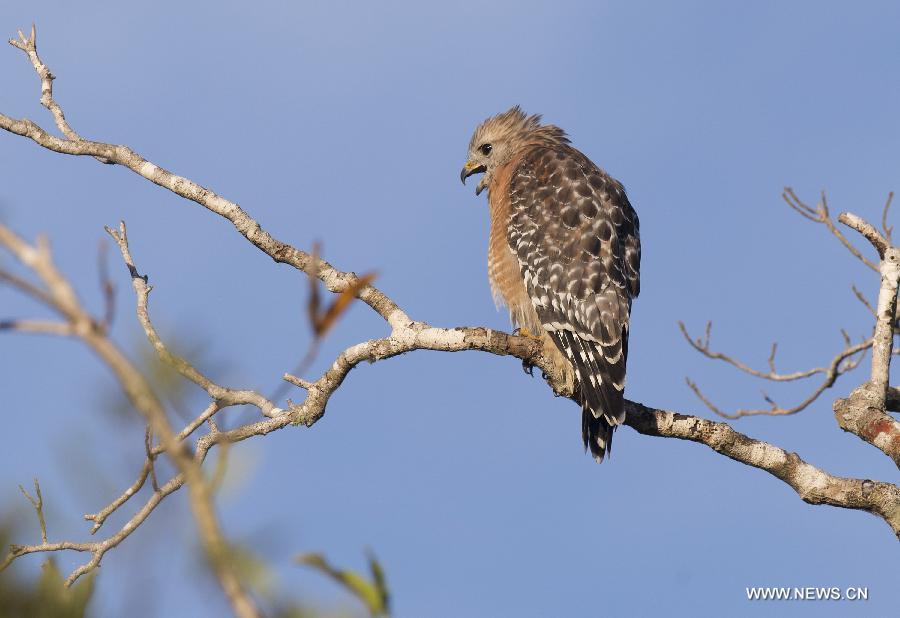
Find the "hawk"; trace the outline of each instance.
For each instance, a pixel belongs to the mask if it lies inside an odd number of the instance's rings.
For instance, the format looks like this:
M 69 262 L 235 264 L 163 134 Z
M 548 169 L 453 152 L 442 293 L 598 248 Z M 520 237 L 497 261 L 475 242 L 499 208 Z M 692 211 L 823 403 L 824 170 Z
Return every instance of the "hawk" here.
M 518 106 L 486 120 L 476 128 L 469 145 L 468 159 L 460 175 L 464 184 L 469 175 L 484 173 L 476 189 L 476 196 L 487 188 L 490 217 L 488 272 L 495 301 L 507 305 L 513 325 L 541 339 L 553 359 L 574 383 L 575 398 L 582 407 L 582 434 L 585 447 L 599 463 L 610 450 L 614 429 L 624 421 L 624 392 L 631 304 L 639 293 L 640 242 L 638 217 L 628 200 L 623 186 L 572 146 L 562 128 L 542 123 L 539 115 L 527 116 Z

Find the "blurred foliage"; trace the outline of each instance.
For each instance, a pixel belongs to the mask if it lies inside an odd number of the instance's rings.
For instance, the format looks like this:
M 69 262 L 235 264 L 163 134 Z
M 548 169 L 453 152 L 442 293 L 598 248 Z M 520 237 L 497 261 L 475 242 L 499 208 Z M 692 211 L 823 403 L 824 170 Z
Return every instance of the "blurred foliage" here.
M 373 272 L 367 273 L 360 276 L 344 290 L 337 294 L 330 305 L 323 307 L 319 292 L 320 284 L 316 272 L 309 272 L 310 290 L 307 309 L 308 315 L 315 339 L 315 346 L 327 334 L 346 311 L 361 289 L 370 284 L 378 276 Z M 314 243 L 312 251 L 312 264 L 318 264 L 320 249 L 319 243 Z
M 96 614 L 88 611 L 94 594 L 96 571 L 84 576 L 69 589 L 64 586 L 65 574 L 61 573 L 54 558 L 50 557 L 42 564 L 40 574 L 33 581 L 12 568 L 0 573 L 0 618 L 85 618 Z M 304 601 L 292 600 L 277 584 L 277 578 L 270 566 L 243 547 L 231 546 L 226 559 L 234 561 L 241 577 L 261 600 L 265 615 L 274 618 L 358 618 L 361 612 L 347 607 L 326 608 Z M 325 574 L 348 590 L 364 604 L 368 616 L 384 618 L 389 617 L 389 597 L 382 566 L 372 555 L 368 556 L 371 579 L 349 570 L 340 570 L 330 566 L 321 554 L 309 554 L 298 558 L 299 562 L 306 564 Z M 12 534 L 13 526 L 0 526 L 0 547 L 7 548 Z
M 222 559 L 228 561 L 235 570 L 239 578 L 251 589 L 265 597 L 272 597 L 276 589 L 276 578 L 272 570 L 266 562 L 257 556 L 247 547 L 232 543 L 228 546 Z
M 40 574 L 13 566 L 0 574 L 0 618 L 80 618 L 92 615 L 88 609 L 95 590 L 95 572 L 83 576 L 70 588 L 64 587 L 65 575 L 60 572 L 55 559 L 51 555 L 42 564 Z M 305 601 L 297 601 L 280 585 L 272 566 L 249 550 L 249 545 L 230 544 L 224 558 L 235 564 L 239 576 L 262 604 L 266 615 L 276 618 L 358 618 L 361 610 L 349 607 L 324 608 Z M 207 399 L 206 395 L 160 359 L 142 335 L 126 348 L 131 359 L 171 410 L 186 420 L 196 417 L 198 403 Z M 369 576 L 332 567 L 320 553 L 298 557 L 298 561 L 312 567 L 337 582 L 362 602 L 368 616 L 389 617 L 389 596 L 383 569 L 374 556 L 368 556 Z M 189 333 L 171 332 L 159 335 L 173 353 L 185 359 L 207 375 L 214 376 L 225 373 L 229 364 L 211 357 L 208 339 L 194 331 Z M 315 343 L 324 336 L 347 309 L 360 288 L 375 278 L 369 273 L 327 307 L 317 299 L 310 305 L 315 340 L 311 354 L 315 352 Z M 100 407 L 113 416 L 127 422 L 143 422 L 122 392 L 118 382 L 105 381 L 99 389 Z M 231 478 L 235 467 L 239 473 L 250 462 L 234 462 L 229 448 L 218 449 L 210 480 L 214 491 L 241 484 L 249 474 L 246 470 L 235 478 Z M 4 553 L 14 535 L 13 526 L 3 524 L 3 516 L 12 513 L 0 513 L 0 552 Z M 81 481 L 84 466 L 92 465 L 93 459 L 79 450 L 66 454 L 66 459 L 83 459 L 80 472 L 70 481 L 75 484 Z M 87 492 L 105 471 L 97 467 L 92 485 L 80 488 Z M 197 572 L 199 582 L 211 574 L 204 569 Z M 33 499 L 23 490 L 32 505 L 40 498 Z M 130 317 L 130 313 L 120 308 L 119 313 Z M 119 491 L 118 481 L 110 481 Z
M 70 588 L 65 588 L 64 579 L 52 556 L 41 565 L 41 573 L 36 582 L 26 582 L 9 569 L 0 574 L 0 618 L 82 618 L 87 615 L 87 609 L 94 592 L 94 573 L 84 576 Z M 0 530 L 0 544 L 5 550 L 8 545 L 10 529 Z
M 320 291 L 321 284 L 316 271 L 310 271 L 308 275 L 309 285 L 309 292 L 307 306 L 307 315 L 312 330 L 313 338 L 305 356 L 290 373 L 296 376 L 301 376 L 309 369 L 316 357 L 321 343 L 329 332 L 350 307 L 360 290 L 374 281 L 377 275 L 373 272 L 363 274 L 341 292 L 334 295 L 332 301 L 328 306 L 324 305 Z M 282 381 L 270 396 L 271 400 L 280 400 L 291 389 L 288 382 Z M 317 264 L 320 257 L 320 244 L 314 242 L 311 255 L 313 264 Z
M 291 597 L 290 591 L 279 585 L 279 579 L 275 571 L 269 563 L 258 555 L 251 547 L 257 547 L 260 543 L 249 540 L 239 543 L 230 543 L 221 559 L 228 560 L 235 569 L 238 576 L 255 598 L 259 601 L 265 615 L 275 618 L 360 618 L 360 611 L 342 607 L 327 608 L 307 600 L 299 601 Z M 209 555 L 198 545 L 196 549 L 198 557 L 203 564 L 208 565 Z M 221 594 L 212 576 L 212 567 L 203 571 L 208 577 L 207 582 L 216 589 L 216 594 Z M 373 614 L 369 611 L 366 615 L 387 617 L 385 613 Z
M 338 569 L 329 564 L 323 555 L 318 553 L 303 554 L 297 557 L 297 562 L 310 567 L 329 577 L 349 591 L 364 604 L 369 613 L 373 618 L 390 616 L 390 597 L 383 568 L 374 555 L 370 551 L 367 555 L 371 579 L 351 570 Z
M 148 342 L 141 331 L 134 344 L 126 347 L 127 353 L 136 367 L 148 381 L 156 394 L 183 420 L 193 419 L 199 412 L 198 405 L 204 406 L 208 399 L 204 392 L 183 377 L 177 370 L 161 361 L 156 351 Z M 212 377 L 226 373 L 230 365 L 225 361 L 213 358 L 210 352 L 210 338 L 194 330 L 187 333 L 177 330 L 160 333 L 160 337 L 172 353 L 186 360 L 204 374 Z M 105 382 L 104 388 L 98 389 L 101 394 L 101 407 L 111 412 L 115 417 L 130 420 L 142 420 L 121 390 L 118 382 Z M 129 319 L 132 314 L 125 314 Z

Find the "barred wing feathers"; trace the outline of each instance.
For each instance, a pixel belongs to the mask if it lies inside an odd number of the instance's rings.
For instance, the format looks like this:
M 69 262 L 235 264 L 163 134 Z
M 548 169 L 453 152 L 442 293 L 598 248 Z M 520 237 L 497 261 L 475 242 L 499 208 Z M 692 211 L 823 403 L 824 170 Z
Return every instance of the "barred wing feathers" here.
M 638 295 L 640 258 L 639 221 L 620 183 L 608 175 L 577 150 L 566 144 L 533 146 L 526 154 L 509 180 L 510 216 L 507 239 L 519 263 L 527 292 L 543 326 L 573 366 L 576 378 L 576 397 L 582 407 L 582 429 L 584 444 L 599 462 L 609 452 L 613 432 L 624 420 L 623 400 L 627 362 L 629 318 L 632 300 Z

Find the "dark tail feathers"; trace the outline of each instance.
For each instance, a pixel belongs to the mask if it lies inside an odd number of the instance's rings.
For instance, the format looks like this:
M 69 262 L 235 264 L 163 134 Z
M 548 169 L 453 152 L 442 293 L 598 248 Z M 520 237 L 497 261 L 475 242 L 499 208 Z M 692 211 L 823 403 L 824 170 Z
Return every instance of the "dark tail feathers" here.
M 612 424 L 602 415 L 596 418 L 593 412 L 586 404 L 586 402 L 582 402 L 582 434 L 585 450 L 589 449 L 591 454 L 598 463 L 601 463 L 606 455 L 611 453 L 612 440 L 617 424 Z
M 627 330 L 623 331 L 623 336 L 619 341 L 603 347 L 593 341 L 581 338 L 571 331 L 560 330 L 552 333 L 557 345 L 573 365 L 576 379 L 576 399 L 582 408 L 582 433 L 584 445 L 599 464 L 610 451 L 613 434 L 617 426 L 624 421 L 624 388 L 627 353 Z

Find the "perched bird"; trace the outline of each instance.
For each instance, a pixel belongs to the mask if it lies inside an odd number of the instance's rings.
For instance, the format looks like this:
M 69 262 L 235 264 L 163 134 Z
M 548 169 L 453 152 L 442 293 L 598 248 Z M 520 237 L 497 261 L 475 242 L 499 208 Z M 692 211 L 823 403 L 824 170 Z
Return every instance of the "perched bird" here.
M 624 394 L 631 302 L 639 293 L 640 242 L 638 218 L 620 184 L 571 145 L 566 133 L 555 125 L 542 124 L 540 115 L 527 116 L 518 106 L 484 121 L 473 133 L 461 179 L 464 184 L 469 175 L 484 173 L 476 189 L 476 196 L 487 188 L 490 217 L 488 272 L 495 299 L 508 307 L 513 325 L 545 341 L 545 346 L 561 369 L 574 379 L 575 397 L 582 407 L 582 432 L 584 444 L 599 463 L 610 450 L 614 429 L 624 421 Z

